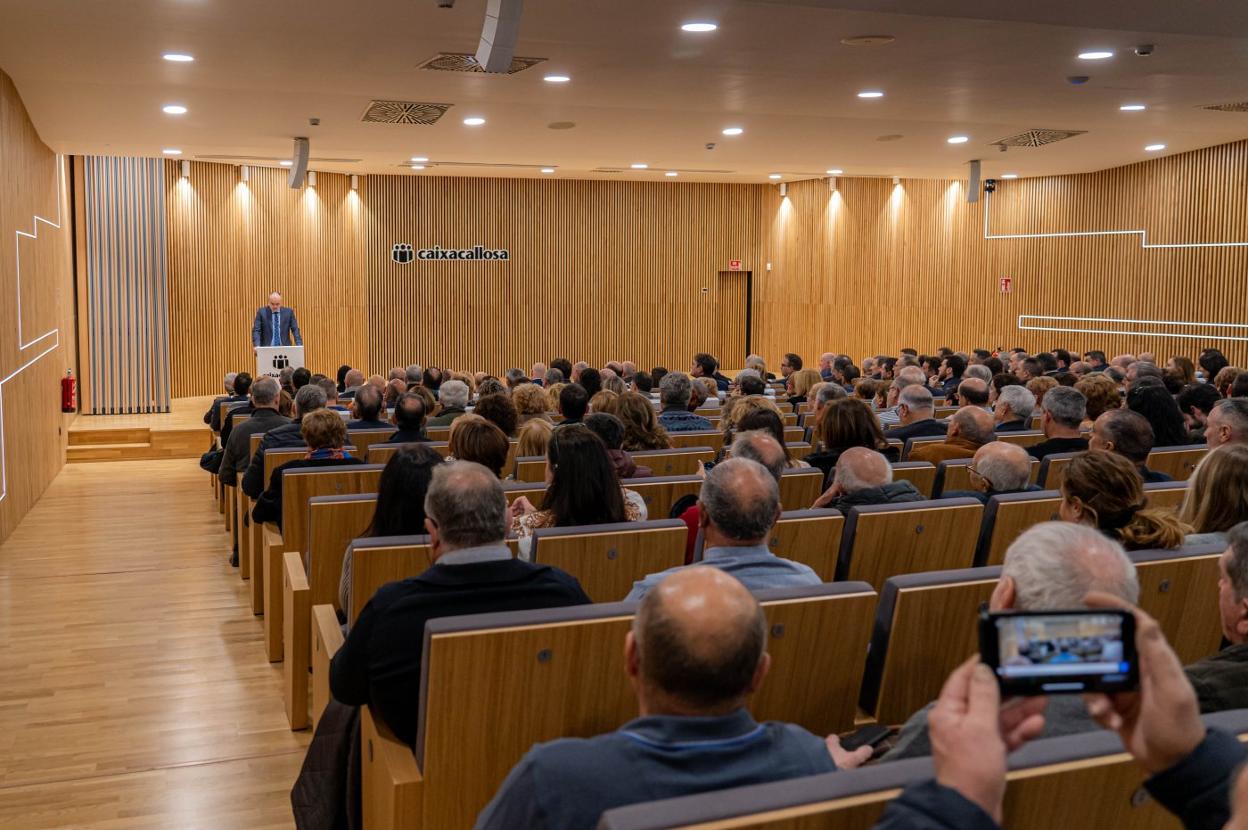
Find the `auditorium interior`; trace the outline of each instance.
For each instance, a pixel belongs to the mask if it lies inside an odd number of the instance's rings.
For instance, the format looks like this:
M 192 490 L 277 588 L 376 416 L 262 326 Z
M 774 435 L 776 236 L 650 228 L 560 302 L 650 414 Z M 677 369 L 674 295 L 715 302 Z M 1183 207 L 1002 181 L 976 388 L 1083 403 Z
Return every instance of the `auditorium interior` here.
M 1248 827 L 1248 662 L 1248 407 L 1248 4 L 1222 3 L 935 0 L 272 0 L 0 1 L 0 828 L 243 828 L 728 830 Z M 1013 646 L 1037 665 L 1038 687 L 1021 693 L 992 662 L 992 615 L 1059 611 L 1114 623 L 1093 650 L 1072 634 Z

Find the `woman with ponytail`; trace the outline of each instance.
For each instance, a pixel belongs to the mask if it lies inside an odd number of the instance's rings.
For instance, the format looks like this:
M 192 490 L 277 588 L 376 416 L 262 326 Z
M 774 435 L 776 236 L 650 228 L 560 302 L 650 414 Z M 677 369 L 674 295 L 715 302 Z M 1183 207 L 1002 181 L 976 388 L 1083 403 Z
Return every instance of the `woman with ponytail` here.
M 1140 474 L 1129 460 L 1115 453 L 1103 452 L 1083 452 L 1074 456 L 1067 466 L 1061 490 L 1062 500 L 1058 511 L 1062 520 L 1094 527 L 1119 542 L 1128 550 L 1175 549 L 1183 545 L 1188 527 L 1179 521 L 1172 510 L 1149 509 Z

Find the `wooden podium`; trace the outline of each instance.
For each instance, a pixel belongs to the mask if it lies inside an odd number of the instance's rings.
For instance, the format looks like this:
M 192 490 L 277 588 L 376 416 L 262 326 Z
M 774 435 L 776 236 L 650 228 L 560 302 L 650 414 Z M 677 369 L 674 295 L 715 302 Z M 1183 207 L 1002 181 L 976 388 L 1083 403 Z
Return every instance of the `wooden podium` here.
M 297 368 L 304 366 L 304 346 L 261 346 L 255 348 L 257 364 L 256 378 L 267 376 L 277 378 L 284 367 Z

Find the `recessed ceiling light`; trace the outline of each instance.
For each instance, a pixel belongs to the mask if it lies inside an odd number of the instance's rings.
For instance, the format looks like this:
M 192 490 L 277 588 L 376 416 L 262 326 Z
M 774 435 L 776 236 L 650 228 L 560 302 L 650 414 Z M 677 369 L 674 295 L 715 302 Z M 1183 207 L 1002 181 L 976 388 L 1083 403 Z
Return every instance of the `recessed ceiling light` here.
M 162 154 L 173 156 L 182 155 L 182 150 L 174 148 L 166 148 L 162 150 Z
M 1142 111 L 1146 109 L 1146 105 L 1142 104 L 1128 104 L 1120 106 L 1120 111 L 1127 111 L 1131 112 L 1138 111 Z
M 782 174 L 777 173 L 769 174 L 768 178 L 773 180 L 777 180 L 782 178 Z
M 184 114 L 188 111 L 186 107 L 181 105 L 172 104 L 168 105 L 164 105 L 162 109 L 164 113 L 172 115 L 179 115 Z
M 413 163 L 423 163 L 429 161 L 428 157 L 420 156 L 414 156 L 409 159 Z
M 1107 50 L 1096 50 L 1078 53 L 1078 58 L 1082 60 L 1103 60 L 1111 58 L 1114 56 L 1114 52 Z
M 1149 152 L 1155 152 L 1163 150 L 1167 147 L 1165 146 L 1167 145 L 1158 143 L 1159 144 L 1154 144 L 1146 145 L 1144 149 Z
M 470 117 L 463 119 L 463 124 L 467 126 L 479 126 L 485 124 L 485 118 L 481 117 Z
M 686 32 L 701 33 L 715 31 L 718 27 L 716 23 L 708 22 L 699 22 L 695 21 L 685 23 L 681 25 L 681 29 Z
M 839 168 L 833 168 L 825 171 L 827 175 L 832 176 L 838 176 L 843 174 L 843 170 Z
M 284 160 L 279 162 L 280 166 L 287 167 L 291 167 L 293 164 L 293 162 L 289 160 Z
M 726 136 L 737 136 L 743 134 L 744 130 L 740 127 L 729 127 L 722 130 L 722 134 Z
M 549 167 L 541 168 L 540 172 L 544 174 L 552 174 L 555 172 L 555 168 Z
M 543 80 L 549 83 L 566 83 L 570 81 L 570 76 L 557 74 L 553 74 L 549 75 L 546 75 Z
M 641 170 L 644 169 L 648 169 L 648 164 L 644 163 L 634 163 L 629 166 L 633 169 Z
M 195 58 L 191 55 L 183 53 L 166 53 L 162 55 L 164 60 L 172 62 L 184 63 L 193 62 Z
M 663 174 L 667 177 L 674 177 L 678 176 L 678 172 L 674 171 L 668 171 Z
M 410 165 L 410 169 L 415 170 L 422 170 L 426 169 L 425 165 L 415 164 Z
M 954 144 L 961 144 L 969 142 L 969 137 L 960 135 L 952 136 L 947 139 L 947 143 Z
M 857 97 L 864 99 L 875 99 L 884 97 L 884 92 L 879 90 L 865 90 L 857 93 Z
M 1002 179 L 1014 179 L 1018 178 L 1018 174 L 1014 173 L 1006 173 L 1002 174 Z

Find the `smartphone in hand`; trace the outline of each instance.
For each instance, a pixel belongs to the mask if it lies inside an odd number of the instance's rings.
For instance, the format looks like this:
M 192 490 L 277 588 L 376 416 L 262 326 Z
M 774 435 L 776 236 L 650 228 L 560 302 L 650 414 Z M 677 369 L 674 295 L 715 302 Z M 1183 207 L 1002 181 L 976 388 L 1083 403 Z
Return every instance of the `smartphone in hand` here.
M 981 659 L 991 668 L 998 680 L 1003 697 L 1129 691 L 1138 688 L 1138 658 L 1135 646 L 1135 619 L 1129 611 L 1096 609 L 1064 611 L 981 613 L 979 627 Z

